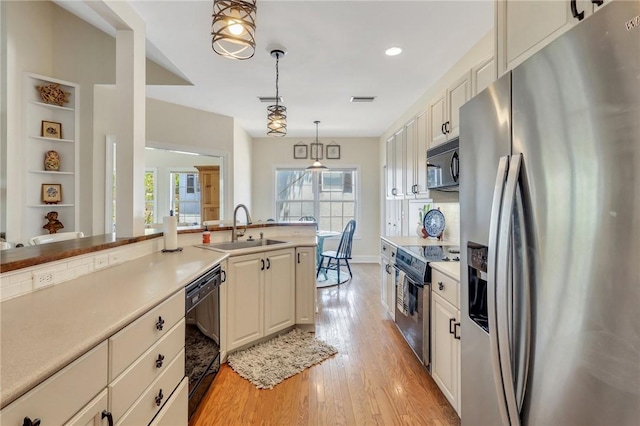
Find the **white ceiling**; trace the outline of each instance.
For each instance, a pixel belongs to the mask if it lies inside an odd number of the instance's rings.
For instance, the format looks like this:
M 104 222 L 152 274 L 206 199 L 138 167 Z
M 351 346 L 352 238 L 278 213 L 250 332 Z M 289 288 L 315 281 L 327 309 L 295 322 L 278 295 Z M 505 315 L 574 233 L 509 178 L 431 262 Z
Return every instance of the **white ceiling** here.
M 266 136 L 266 104 L 258 101 L 259 96 L 275 96 L 275 60 L 269 53 L 274 44 L 286 47 L 287 55 L 280 59 L 280 93 L 288 110 L 288 137 L 314 137 L 315 131 L 314 120 L 320 120 L 320 137 L 378 137 L 464 54 L 493 27 L 493 0 L 453 1 L 290 1 L 258 0 L 256 40 L 256 51 L 253 58 L 241 62 L 216 55 L 212 50 L 210 32 L 212 1 L 164 1 L 146 0 L 129 2 L 147 24 L 148 57 L 192 82 L 194 86 L 148 86 L 147 93 L 149 97 L 234 117 L 253 138 Z M 114 31 L 79 2 L 56 2 L 109 33 Z M 374 103 L 349 103 L 350 96 L 376 96 Z M 399 46 L 404 50 L 400 56 L 388 57 L 383 52 L 390 46 Z

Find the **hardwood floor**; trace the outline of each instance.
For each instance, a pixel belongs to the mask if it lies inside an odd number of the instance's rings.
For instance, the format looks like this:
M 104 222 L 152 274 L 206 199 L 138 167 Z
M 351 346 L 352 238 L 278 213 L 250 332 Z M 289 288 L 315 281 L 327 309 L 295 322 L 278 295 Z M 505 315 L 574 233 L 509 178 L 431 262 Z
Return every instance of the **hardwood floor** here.
M 190 426 L 203 425 L 239 425 L 262 424 L 295 425 L 366 425 L 371 424 L 388 425 L 399 424 L 422 425 L 459 425 L 459 418 L 404 340 L 393 322 L 385 316 L 380 300 L 380 266 L 373 264 L 352 264 L 354 279 L 340 286 L 318 289 L 319 312 L 316 319 L 316 336 L 337 347 L 339 352 L 333 357 L 286 380 L 270 390 L 260 390 L 238 375 L 226 364 L 221 368 L 210 389 L 190 422 Z

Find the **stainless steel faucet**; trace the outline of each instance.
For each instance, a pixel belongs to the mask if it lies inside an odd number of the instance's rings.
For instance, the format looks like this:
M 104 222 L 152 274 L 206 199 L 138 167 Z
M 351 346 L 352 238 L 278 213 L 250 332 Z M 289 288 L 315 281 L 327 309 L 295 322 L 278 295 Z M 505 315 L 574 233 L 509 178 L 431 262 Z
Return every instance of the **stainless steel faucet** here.
M 247 207 L 243 204 L 239 204 L 235 207 L 233 216 L 232 235 L 232 242 L 238 241 L 238 236 L 242 236 L 245 234 L 247 227 L 241 232 L 237 231 L 237 213 L 240 208 L 243 208 L 246 214 L 246 226 L 252 223 L 251 217 Z

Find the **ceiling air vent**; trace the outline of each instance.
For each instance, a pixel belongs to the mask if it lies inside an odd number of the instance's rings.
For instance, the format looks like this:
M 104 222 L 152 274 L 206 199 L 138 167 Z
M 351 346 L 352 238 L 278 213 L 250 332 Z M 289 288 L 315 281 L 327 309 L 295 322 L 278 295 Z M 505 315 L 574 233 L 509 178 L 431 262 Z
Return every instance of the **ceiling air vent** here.
M 259 101 L 263 103 L 267 103 L 274 104 L 276 103 L 276 97 L 272 96 L 270 97 L 258 97 Z M 284 97 L 280 96 L 278 98 L 278 103 L 282 103 L 283 102 L 283 98 Z
M 355 103 L 369 102 L 373 102 L 375 98 L 375 96 L 352 96 L 350 100 L 350 102 Z

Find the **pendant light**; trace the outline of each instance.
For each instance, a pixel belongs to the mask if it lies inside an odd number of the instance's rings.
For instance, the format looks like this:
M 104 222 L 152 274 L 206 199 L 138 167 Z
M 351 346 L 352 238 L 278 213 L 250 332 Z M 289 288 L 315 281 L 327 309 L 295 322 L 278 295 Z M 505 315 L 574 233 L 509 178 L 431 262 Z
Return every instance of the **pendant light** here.
M 276 88 L 275 105 L 271 105 L 267 107 L 268 112 L 267 116 L 268 120 L 267 126 L 268 130 L 267 134 L 270 136 L 279 137 L 285 136 L 287 131 L 287 110 L 285 106 L 279 104 L 279 88 L 278 84 L 279 80 L 279 59 L 285 55 L 285 49 L 275 49 L 270 52 L 272 57 L 276 58 Z
M 306 168 L 306 171 L 324 171 L 329 170 L 329 168 L 321 164 L 319 160 L 319 153 L 317 149 L 316 152 L 316 157 L 314 163 L 310 166 Z M 318 124 L 321 122 L 316 120 L 314 122 L 316 126 L 316 136 L 315 143 L 319 145 L 318 134 Z
M 253 57 L 255 50 L 256 9 L 257 11 L 256 0 L 214 0 L 212 18 L 211 34 L 212 36 L 212 47 L 215 52 L 222 56 L 234 59 L 243 60 Z

